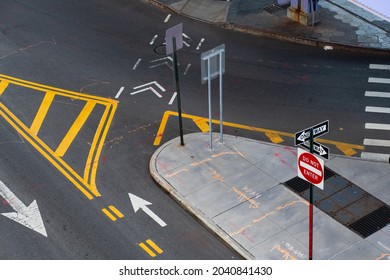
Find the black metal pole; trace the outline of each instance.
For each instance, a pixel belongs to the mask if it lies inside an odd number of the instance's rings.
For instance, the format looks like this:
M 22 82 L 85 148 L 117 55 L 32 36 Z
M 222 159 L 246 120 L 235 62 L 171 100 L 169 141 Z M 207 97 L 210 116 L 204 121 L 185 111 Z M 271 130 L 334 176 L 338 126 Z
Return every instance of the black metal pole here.
M 309 201 L 310 199 L 309 212 L 309 260 L 312 260 L 313 256 L 313 184 L 310 184 L 310 196 Z M 313 134 L 313 128 L 311 128 L 310 131 L 310 153 L 313 154 L 314 149 L 313 145 L 314 147 L 313 141 L 314 143 Z
M 172 38 L 173 42 L 173 54 L 174 74 L 174 81 L 176 86 L 177 98 L 178 111 L 179 121 L 180 138 L 181 146 L 185 145 L 184 144 L 183 129 L 182 121 L 181 104 L 180 92 L 179 79 L 178 68 L 177 57 L 176 42 L 176 38 L 174 37 Z

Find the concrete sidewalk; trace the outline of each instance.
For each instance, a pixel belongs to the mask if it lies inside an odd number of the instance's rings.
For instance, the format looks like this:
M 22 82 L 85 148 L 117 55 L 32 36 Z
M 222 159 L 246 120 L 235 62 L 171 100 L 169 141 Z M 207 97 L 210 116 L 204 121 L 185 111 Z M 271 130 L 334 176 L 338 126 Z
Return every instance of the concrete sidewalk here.
M 320 14 L 320 23 L 314 26 L 304 26 L 291 20 L 287 16 L 287 6 L 277 6 L 277 0 L 234 0 L 230 1 L 214 0 L 147 0 L 164 6 L 180 14 L 199 20 L 222 25 L 227 28 L 258 34 L 270 37 L 324 47 L 345 48 L 355 48 L 359 50 L 382 51 L 390 51 L 390 23 L 345 0 L 319 0 Z
M 293 191 L 286 183 L 297 179 L 297 149 L 233 136 L 225 135 L 223 144 L 218 143 L 218 137 L 214 136 L 214 151 L 209 150 L 209 133 L 185 134 L 185 145 L 181 147 L 179 138 L 167 142 L 156 151 L 150 160 L 150 172 L 154 179 L 177 201 L 229 244 L 246 259 L 304 259 L 308 259 L 308 204 L 303 189 L 301 194 Z M 314 193 L 315 204 L 314 213 L 314 234 L 313 259 L 390 259 L 390 194 L 389 190 L 390 174 L 390 167 L 388 163 L 375 162 L 341 156 L 332 156 L 325 164 L 332 171 L 326 171 L 325 191 L 315 188 Z M 355 221 L 359 218 L 358 224 L 367 219 L 381 205 L 382 225 L 380 229 L 374 228 L 369 236 L 362 236 L 347 219 Z M 339 189 L 339 182 L 347 182 L 342 190 Z M 364 200 L 364 205 L 358 205 Z

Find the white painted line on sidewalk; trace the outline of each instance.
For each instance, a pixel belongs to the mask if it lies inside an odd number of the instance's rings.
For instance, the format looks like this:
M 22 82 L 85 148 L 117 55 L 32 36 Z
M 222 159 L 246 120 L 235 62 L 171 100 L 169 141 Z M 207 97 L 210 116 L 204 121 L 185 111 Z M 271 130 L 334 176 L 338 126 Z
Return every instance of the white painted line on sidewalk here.
M 374 139 L 364 139 L 364 145 L 371 146 L 390 147 L 390 140 Z
M 390 154 L 371 153 L 369 153 L 371 152 L 362 152 L 361 154 L 361 158 L 368 159 L 366 160 L 371 160 L 385 162 L 389 162 Z
M 366 97 L 375 97 L 386 98 L 390 98 L 390 92 L 386 92 L 370 91 L 366 91 L 365 94 Z
M 177 91 L 176 93 L 175 91 L 169 102 L 169 105 L 172 105 L 177 95 Z
M 171 14 L 168 14 L 164 21 L 164 23 L 167 23 L 169 20 L 171 16 Z
M 119 90 L 115 97 L 115 99 L 119 98 L 124 89 L 123 85 Z
M 386 107 L 378 107 L 370 106 L 366 106 L 365 112 L 366 110 L 366 112 L 377 113 L 385 113 L 390 114 L 390 108 Z
M 159 35 L 155 35 L 152 39 L 150 43 L 148 44 L 153 45 L 158 36 Z
M 369 67 L 370 69 L 383 70 L 390 70 L 390 65 L 378 64 L 370 64 Z
M 390 124 L 371 123 L 366 123 L 365 126 L 366 129 L 370 129 L 383 130 L 390 130 Z
M 370 83 L 379 83 L 390 84 L 390 79 L 386 78 L 374 78 L 370 77 L 368 81 Z
M 138 66 L 140 63 L 142 59 L 138 59 L 134 66 L 133 65 L 133 70 L 135 70 Z

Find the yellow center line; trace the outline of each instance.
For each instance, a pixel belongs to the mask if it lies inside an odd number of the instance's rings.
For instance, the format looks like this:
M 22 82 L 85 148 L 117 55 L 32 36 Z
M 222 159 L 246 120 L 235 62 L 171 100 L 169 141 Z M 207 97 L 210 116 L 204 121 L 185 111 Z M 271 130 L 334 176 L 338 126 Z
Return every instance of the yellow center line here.
M 94 107 L 96 103 L 95 101 L 88 101 L 73 124 L 60 144 L 57 148 L 55 152 L 55 154 L 61 157 L 64 156 L 64 155 L 73 141 L 84 124 L 88 118 Z
M 104 209 L 103 207 L 102 212 L 113 221 L 115 221 L 118 219 L 110 213 L 105 207 Z
M 156 254 L 143 243 L 139 243 L 138 245 L 147 253 L 152 257 L 156 257 Z
M 43 100 L 40 106 L 32 124 L 30 128 L 30 132 L 35 135 L 37 135 L 49 109 L 53 100 L 54 100 L 55 94 L 55 93 L 51 91 L 47 91 L 45 95 Z
M 150 239 L 146 240 L 146 243 L 152 247 L 158 254 L 162 254 L 163 252 L 163 250 L 159 247 Z
M 120 218 L 122 218 L 125 216 L 114 206 L 110 205 L 108 208 L 116 215 Z

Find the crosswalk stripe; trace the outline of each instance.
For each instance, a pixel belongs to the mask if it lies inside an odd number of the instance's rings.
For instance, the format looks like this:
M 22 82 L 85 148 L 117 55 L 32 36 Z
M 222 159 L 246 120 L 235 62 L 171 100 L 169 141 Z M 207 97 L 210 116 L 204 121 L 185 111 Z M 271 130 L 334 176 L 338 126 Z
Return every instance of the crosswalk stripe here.
M 390 92 L 386 92 L 370 91 L 366 91 L 365 94 L 366 97 L 375 97 L 386 98 L 390 98 Z
M 365 126 L 366 129 L 370 129 L 383 130 L 390 130 L 390 124 L 371 123 L 366 123 Z
M 390 147 L 390 140 L 374 139 L 364 139 L 364 145 L 371 146 L 377 146 L 386 147 Z
M 369 67 L 370 69 L 383 70 L 390 70 L 390 65 L 378 64 L 370 64 Z
M 370 83 L 377 83 L 390 84 L 390 79 L 386 78 L 374 78 L 370 77 L 368 81 Z
M 370 153 L 372 152 L 362 152 L 361 154 L 361 158 L 367 159 L 370 160 L 380 161 L 384 162 L 388 162 L 390 158 L 390 154 Z
M 365 112 L 366 110 L 366 112 L 377 113 L 386 113 L 390 114 L 390 108 L 386 107 L 378 107 L 370 106 L 366 106 Z

